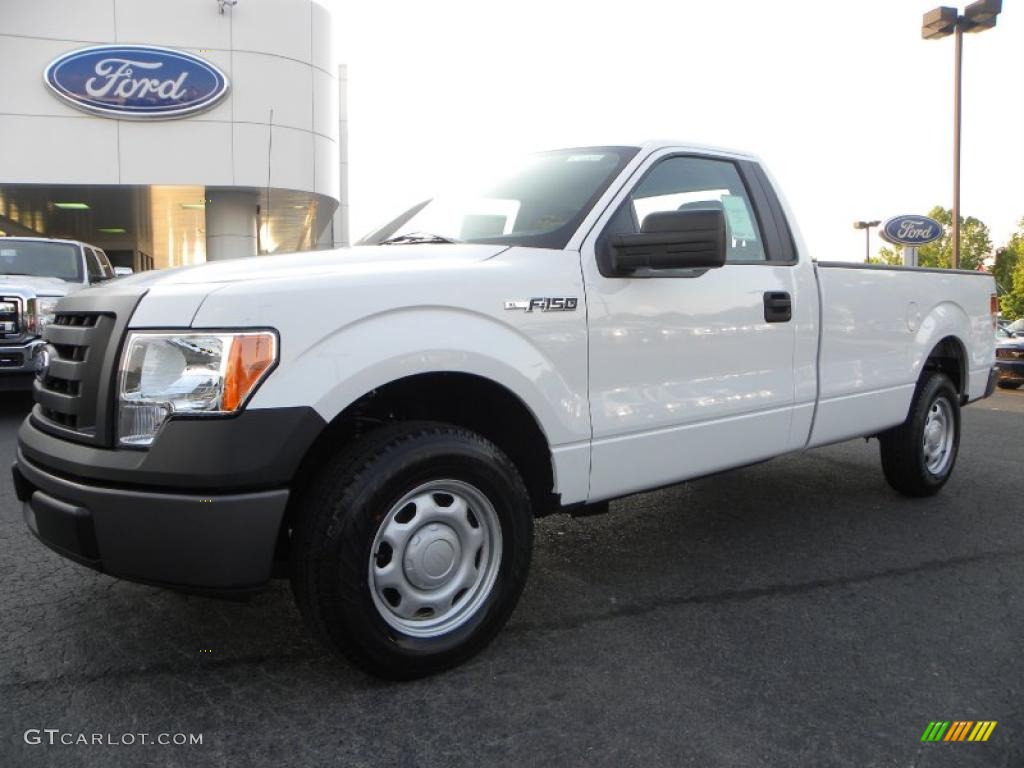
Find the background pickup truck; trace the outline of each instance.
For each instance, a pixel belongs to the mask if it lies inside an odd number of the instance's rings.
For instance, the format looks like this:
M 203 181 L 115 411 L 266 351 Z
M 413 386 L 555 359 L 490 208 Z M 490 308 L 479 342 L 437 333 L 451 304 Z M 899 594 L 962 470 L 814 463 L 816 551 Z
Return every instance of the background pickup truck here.
M 35 367 L 37 351 L 43 346 L 41 334 L 46 325 L 53 320 L 56 305 L 59 298 L 94 284 L 113 278 L 116 274 L 103 250 L 77 241 L 37 238 L 0 237 L 0 391 L 30 388 Z
M 71 558 L 114 575 L 183 589 L 226 593 L 259 589 L 276 569 L 289 573 L 301 612 L 330 644 L 372 673 L 404 679 L 450 667 L 483 647 L 511 614 L 528 575 L 534 517 L 562 509 L 591 514 L 612 498 L 855 437 L 878 436 L 885 478 L 901 493 L 927 497 L 948 481 L 958 453 L 961 404 L 989 395 L 994 385 L 993 280 L 987 274 L 813 262 L 805 251 L 793 220 L 760 163 L 751 155 L 667 143 L 565 150 L 535 155 L 486 184 L 415 206 L 353 249 L 228 262 L 132 277 L 64 298 L 46 332 L 48 359 L 35 386 L 36 406 L 20 430 L 14 480 L 28 525 L 44 543 Z

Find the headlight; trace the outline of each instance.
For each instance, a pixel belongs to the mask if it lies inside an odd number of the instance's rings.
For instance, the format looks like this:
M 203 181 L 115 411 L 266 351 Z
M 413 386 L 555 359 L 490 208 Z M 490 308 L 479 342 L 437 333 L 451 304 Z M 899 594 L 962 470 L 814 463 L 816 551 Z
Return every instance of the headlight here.
M 27 320 L 27 328 L 31 333 L 41 336 L 46 327 L 54 321 L 56 308 L 60 297 L 40 297 L 35 299 L 30 299 L 28 303 Z
M 163 422 L 173 414 L 224 415 L 238 411 L 261 382 L 277 359 L 277 336 L 271 332 L 168 332 L 129 332 L 121 359 L 118 378 L 118 438 L 121 445 L 142 446 L 149 445 Z

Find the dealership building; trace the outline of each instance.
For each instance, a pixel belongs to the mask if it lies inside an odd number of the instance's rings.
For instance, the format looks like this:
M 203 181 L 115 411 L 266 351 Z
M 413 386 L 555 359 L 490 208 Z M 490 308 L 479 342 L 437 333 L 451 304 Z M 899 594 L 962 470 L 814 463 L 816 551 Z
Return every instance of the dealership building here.
M 330 0 L 29 0 L 5 3 L 0 11 L 0 70 L 4 74 L 0 102 L 0 235 L 73 238 L 103 247 L 116 265 L 142 269 L 197 264 L 206 261 L 347 244 L 345 69 L 337 57 Z

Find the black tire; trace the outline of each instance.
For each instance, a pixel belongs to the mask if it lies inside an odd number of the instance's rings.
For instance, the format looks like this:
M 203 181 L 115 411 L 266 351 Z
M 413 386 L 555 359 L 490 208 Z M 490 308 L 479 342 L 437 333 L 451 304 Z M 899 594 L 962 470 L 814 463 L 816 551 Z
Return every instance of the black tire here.
M 892 488 L 904 495 L 914 497 L 925 497 L 933 495 L 941 489 L 951 475 L 957 458 L 960 436 L 960 417 L 959 396 L 950 379 L 943 373 L 930 371 L 925 373 L 915 392 L 906 422 L 879 435 L 881 459 L 885 477 Z M 925 427 L 931 409 L 942 407 L 936 403 L 944 399 L 952 417 L 953 431 L 951 447 L 945 452 L 948 457 L 937 473 L 930 470 L 924 454 Z
M 1013 390 L 1017 389 L 1022 385 L 1018 382 L 1001 381 L 997 382 L 997 386 L 1002 389 Z
M 317 475 L 299 505 L 293 533 L 291 559 L 293 591 L 302 614 L 326 642 L 366 672 L 388 679 L 409 679 L 429 675 L 462 663 L 485 647 L 508 620 L 525 585 L 532 552 L 533 518 L 527 490 L 514 464 L 494 444 L 468 430 L 433 422 L 407 422 L 385 426 L 369 433 L 335 456 Z M 418 637 L 401 632 L 386 621 L 374 601 L 369 570 L 375 536 L 391 510 L 412 489 L 441 478 L 468 483 L 483 494 L 495 510 L 501 533 L 501 556 L 491 590 L 465 622 L 440 636 Z

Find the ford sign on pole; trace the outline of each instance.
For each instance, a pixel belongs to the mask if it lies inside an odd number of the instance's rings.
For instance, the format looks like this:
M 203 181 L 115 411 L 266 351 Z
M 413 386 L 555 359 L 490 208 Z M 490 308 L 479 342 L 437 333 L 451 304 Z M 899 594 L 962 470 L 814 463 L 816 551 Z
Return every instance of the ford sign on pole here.
M 909 215 L 904 215 L 891 218 L 884 222 L 880 234 L 883 239 L 893 244 L 904 246 L 903 257 L 905 266 L 917 267 L 917 247 L 933 242 L 943 235 L 943 228 L 940 223 L 930 217 Z
M 225 74 L 213 64 L 187 53 L 159 47 L 130 45 L 106 45 L 76 50 L 58 57 L 44 71 L 44 80 L 56 95 L 76 108 L 101 116 L 123 119 L 169 119 L 186 117 L 210 108 L 224 98 L 230 87 Z
M 893 244 L 916 247 L 927 244 L 941 238 L 943 231 L 942 225 L 935 220 L 924 216 L 903 215 L 888 219 L 883 225 L 880 234 L 883 239 Z

